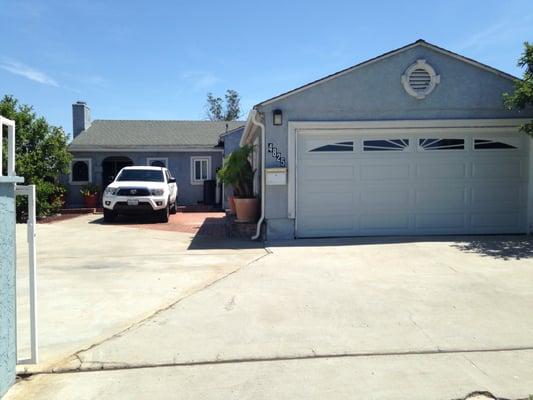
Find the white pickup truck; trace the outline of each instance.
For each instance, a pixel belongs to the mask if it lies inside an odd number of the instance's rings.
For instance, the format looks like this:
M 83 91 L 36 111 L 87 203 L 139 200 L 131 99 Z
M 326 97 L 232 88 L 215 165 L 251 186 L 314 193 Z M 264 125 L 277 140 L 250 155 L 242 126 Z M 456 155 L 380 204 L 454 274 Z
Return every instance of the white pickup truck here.
M 177 208 L 178 190 L 176 179 L 172 177 L 168 169 L 161 167 L 138 166 L 124 167 L 118 174 L 112 183 L 107 186 L 104 192 L 102 201 L 103 205 L 104 217 L 104 222 L 111 222 L 120 214 L 137 214 L 146 213 L 155 214 L 160 222 L 168 222 L 169 214 L 175 213 Z

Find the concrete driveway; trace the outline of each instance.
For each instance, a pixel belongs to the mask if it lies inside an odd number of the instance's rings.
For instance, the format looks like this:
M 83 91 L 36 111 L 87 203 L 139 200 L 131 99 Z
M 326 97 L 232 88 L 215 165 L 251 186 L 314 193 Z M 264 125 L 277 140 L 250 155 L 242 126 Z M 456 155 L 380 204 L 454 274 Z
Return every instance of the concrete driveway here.
M 56 366 L 57 373 L 37 375 L 14 387 L 9 399 L 38 394 L 41 399 L 88 399 L 175 398 L 177 393 L 183 398 L 224 399 L 364 398 L 387 399 L 460 399 L 475 391 L 488 391 L 506 398 L 526 398 L 533 390 L 533 242 L 528 238 L 517 236 L 420 239 L 376 239 L 316 240 L 269 244 L 267 256 L 257 257 L 226 278 L 204 288 L 122 332 L 99 342 Z
M 100 215 L 86 215 L 52 224 L 37 224 L 38 272 L 38 317 L 40 365 L 19 367 L 19 371 L 48 371 L 58 362 L 78 351 L 121 331 L 230 274 L 266 253 L 262 247 L 248 242 L 233 242 L 234 249 L 217 247 L 217 241 L 203 240 L 190 233 L 158 231 L 123 225 L 102 225 Z M 25 245 L 25 225 L 19 224 L 17 228 L 17 267 L 18 354 L 20 360 L 29 356 L 29 318 L 27 252 Z M 194 249 L 202 242 L 207 248 Z

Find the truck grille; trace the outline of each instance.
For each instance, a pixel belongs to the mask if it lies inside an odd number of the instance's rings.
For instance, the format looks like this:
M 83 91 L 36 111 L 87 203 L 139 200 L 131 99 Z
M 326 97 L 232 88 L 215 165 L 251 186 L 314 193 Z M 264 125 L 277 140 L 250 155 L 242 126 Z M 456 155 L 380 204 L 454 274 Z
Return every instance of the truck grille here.
M 150 191 L 146 188 L 130 187 L 132 188 L 123 188 L 119 189 L 117 195 L 122 196 L 148 196 L 150 195 Z

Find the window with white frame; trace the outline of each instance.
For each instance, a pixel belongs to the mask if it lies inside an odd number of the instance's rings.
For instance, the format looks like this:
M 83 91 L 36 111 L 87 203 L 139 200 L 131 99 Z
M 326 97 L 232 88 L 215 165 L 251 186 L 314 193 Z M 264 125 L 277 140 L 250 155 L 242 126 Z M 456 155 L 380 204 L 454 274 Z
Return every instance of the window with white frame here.
M 191 157 L 191 184 L 202 184 L 203 181 L 211 179 L 211 157 Z
M 73 158 L 71 164 L 70 183 L 75 184 L 84 184 L 88 183 L 92 181 L 91 159 L 87 158 Z
M 168 158 L 154 157 L 152 158 L 147 158 L 147 165 L 150 166 L 159 167 L 163 167 L 168 168 Z

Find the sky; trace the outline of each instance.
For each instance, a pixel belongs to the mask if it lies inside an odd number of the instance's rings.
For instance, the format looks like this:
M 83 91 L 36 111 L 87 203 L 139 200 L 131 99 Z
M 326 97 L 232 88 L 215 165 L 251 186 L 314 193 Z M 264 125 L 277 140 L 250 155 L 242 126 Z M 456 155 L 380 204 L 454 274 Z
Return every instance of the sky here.
M 251 107 L 261 101 L 419 39 L 425 40 L 517 76 L 523 73 L 516 65 L 525 41 L 533 41 L 533 4 L 531 0 L 427 1 L 422 8 L 420 2 L 369 1 L 239 1 L 101 0 L 0 0 L 0 95 L 13 94 L 21 103 L 31 105 L 52 124 L 62 126 L 68 134 L 72 131 L 71 104 L 77 100 L 87 101 L 94 119 L 205 119 L 205 102 L 208 91 L 222 97 L 228 88 L 240 92 L 244 119 Z

